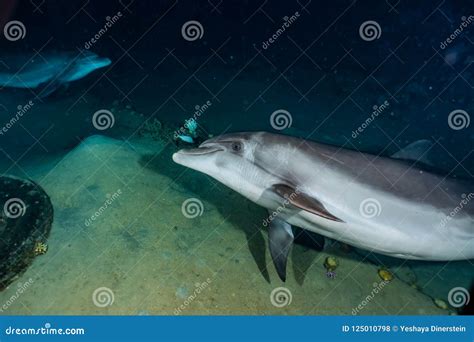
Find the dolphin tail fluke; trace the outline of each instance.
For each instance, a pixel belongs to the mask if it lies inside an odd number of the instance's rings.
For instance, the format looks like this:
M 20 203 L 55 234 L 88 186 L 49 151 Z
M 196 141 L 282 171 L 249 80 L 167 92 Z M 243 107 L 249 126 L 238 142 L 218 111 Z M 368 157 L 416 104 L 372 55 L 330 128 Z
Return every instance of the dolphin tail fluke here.
M 287 260 L 290 249 L 293 242 L 294 236 L 292 230 L 291 225 L 285 221 L 277 217 L 276 217 L 269 223 L 269 247 L 271 256 L 276 269 L 279 276 L 282 281 L 286 281 L 286 270 Z

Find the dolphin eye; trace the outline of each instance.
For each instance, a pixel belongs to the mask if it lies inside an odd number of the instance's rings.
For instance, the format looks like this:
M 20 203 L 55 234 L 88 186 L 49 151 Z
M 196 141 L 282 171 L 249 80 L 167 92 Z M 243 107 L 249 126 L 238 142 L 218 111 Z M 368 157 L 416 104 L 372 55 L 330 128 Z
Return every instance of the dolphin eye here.
M 242 147 L 240 143 L 238 142 L 233 142 L 231 146 L 232 150 L 232 151 L 237 152 L 241 151 Z

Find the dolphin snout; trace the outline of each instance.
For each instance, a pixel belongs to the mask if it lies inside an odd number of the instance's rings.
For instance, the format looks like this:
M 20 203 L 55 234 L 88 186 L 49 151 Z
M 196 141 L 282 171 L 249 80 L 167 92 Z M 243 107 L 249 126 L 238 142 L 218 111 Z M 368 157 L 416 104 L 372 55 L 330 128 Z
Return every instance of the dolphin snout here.
M 221 147 L 217 145 L 211 144 L 213 145 L 205 145 L 201 144 L 198 148 L 181 149 L 176 153 L 174 154 L 189 155 L 193 156 L 196 155 L 204 155 L 212 153 L 225 150 Z
M 222 147 L 217 144 L 210 143 L 204 142 L 197 148 L 182 149 L 175 153 L 174 153 L 172 157 L 173 161 L 179 164 L 183 164 L 187 160 L 190 158 L 199 156 L 208 155 L 220 151 L 225 151 Z

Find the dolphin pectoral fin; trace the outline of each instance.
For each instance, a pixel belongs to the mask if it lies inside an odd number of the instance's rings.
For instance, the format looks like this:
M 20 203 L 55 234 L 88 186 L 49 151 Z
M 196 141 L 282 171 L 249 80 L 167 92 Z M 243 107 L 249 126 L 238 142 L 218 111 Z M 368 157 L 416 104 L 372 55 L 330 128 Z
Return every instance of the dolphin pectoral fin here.
M 286 280 L 286 270 L 287 260 L 290 248 L 293 242 L 294 236 L 292 230 L 291 225 L 285 221 L 277 217 L 276 217 L 269 223 L 269 248 L 272 259 L 278 274 L 281 280 L 284 281 Z
M 314 214 L 330 220 L 340 222 L 345 222 L 333 215 L 327 210 L 321 202 L 314 198 L 305 194 L 300 191 L 289 186 L 284 184 L 274 184 L 273 187 L 276 193 L 288 200 L 292 205 L 300 209 L 310 212 Z

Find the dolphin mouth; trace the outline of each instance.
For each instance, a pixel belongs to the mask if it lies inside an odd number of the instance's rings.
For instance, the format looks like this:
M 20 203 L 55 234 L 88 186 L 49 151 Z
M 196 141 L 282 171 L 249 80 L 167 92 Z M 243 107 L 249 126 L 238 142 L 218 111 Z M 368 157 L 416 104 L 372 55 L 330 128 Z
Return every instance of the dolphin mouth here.
M 224 149 L 220 147 L 216 146 L 205 146 L 201 145 L 201 146 L 197 148 L 183 149 L 177 152 L 182 155 L 193 155 L 191 156 L 204 155 L 211 154 L 220 151 L 224 151 Z

